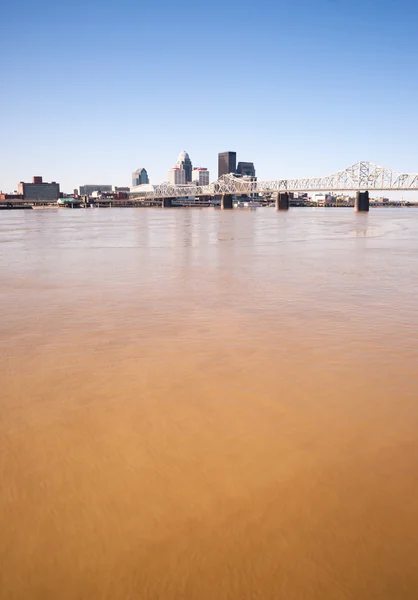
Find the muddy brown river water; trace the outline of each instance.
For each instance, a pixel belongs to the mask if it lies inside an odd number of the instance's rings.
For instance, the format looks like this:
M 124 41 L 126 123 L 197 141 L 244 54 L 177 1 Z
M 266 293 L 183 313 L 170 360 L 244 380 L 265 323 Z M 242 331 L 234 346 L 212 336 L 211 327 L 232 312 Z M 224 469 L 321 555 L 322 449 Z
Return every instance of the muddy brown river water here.
M 1 600 L 120 600 L 393 600 L 418 598 L 418 209 L 374 209 L 367 216 L 343 209 L 292 209 L 285 215 L 266 208 L 250 211 L 127 209 L 63 210 L 3 211 L 0 215 L 0 594 Z

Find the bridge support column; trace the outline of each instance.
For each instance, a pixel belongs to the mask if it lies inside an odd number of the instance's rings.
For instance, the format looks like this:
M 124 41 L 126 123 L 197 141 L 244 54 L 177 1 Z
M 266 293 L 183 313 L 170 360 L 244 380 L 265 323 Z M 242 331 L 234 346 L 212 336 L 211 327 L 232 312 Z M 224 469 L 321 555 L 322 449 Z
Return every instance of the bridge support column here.
M 232 195 L 230 194 L 223 194 L 221 198 L 221 209 L 233 209 L 233 202 Z
M 286 210 L 290 209 L 289 208 L 289 193 L 287 192 L 278 192 L 276 198 L 275 206 L 277 211 Z
M 355 204 L 355 211 L 358 212 L 368 212 L 369 210 L 369 192 L 367 191 L 358 191 L 356 195 Z
M 164 208 L 168 208 L 172 207 L 172 199 L 170 198 L 163 198 L 162 201 L 162 207 Z

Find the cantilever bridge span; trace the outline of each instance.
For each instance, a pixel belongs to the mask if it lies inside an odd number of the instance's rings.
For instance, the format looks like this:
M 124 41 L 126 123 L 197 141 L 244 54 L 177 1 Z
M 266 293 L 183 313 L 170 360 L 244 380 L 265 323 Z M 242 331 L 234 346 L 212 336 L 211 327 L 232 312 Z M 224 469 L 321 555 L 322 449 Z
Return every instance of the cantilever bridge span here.
M 252 181 L 248 178 L 239 178 L 232 175 L 225 175 L 216 181 L 206 186 L 176 186 L 166 183 L 154 186 L 138 186 L 131 189 L 131 197 L 139 199 L 160 199 L 169 198 L 173 199 L 188 196 L 200 196 L 258 194 L 289 192 L 298 192 L 321 191 L 327 192 L 338 191 L 364 192 L 369 191 L 399 191 L 418 190 L 418 173 L 401 173 L 387 169 L 366 161 L 361 161 L 341 171 L 324 177 L 289 179 L 282 179 L 266 181 Z

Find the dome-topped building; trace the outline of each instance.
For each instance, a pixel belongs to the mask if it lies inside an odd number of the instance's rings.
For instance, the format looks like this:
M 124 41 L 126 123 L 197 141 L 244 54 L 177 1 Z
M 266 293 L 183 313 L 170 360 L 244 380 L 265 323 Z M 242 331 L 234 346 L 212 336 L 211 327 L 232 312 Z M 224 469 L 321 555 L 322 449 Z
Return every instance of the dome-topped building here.
M 192 180 L 192 169 L 193 171 L 192 163 L 188 154 L 186 151 L 182 151 L 179 155 L 177 161 L 176 166 L 185 170 L 185 179 L 186 183 L 191 182 Z
M 178 163 L 183 161 L 186 160 L 190 160 L 190 158 L 187 152 L 186 151 L 182 151 L 179 155 L 177 161 Z

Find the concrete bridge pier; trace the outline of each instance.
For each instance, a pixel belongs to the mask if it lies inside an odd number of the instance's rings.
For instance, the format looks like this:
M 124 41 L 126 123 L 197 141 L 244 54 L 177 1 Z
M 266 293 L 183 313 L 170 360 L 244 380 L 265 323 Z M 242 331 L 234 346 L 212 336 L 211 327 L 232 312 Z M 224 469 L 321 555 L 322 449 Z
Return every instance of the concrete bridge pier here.
M 288 210 L 289 208 L 289 193 L 287 192 L 278 192 L 276 196 L 276 200 L 275 205 L 276 211 Z
M 355 204 L 355 212 L 368 212 L 369 210 L 369 192 L 367 191 L 358 191 L 356 195 Z
M 233 202 L 232 195 L 230 194 L 223 194 L 221 198 L 221 209 L 233 209 Z
M 172 207 L 172 199 L 170 198 L 163 198 L 162 201 L 162 207 L 164 208 L 168 208 Z

